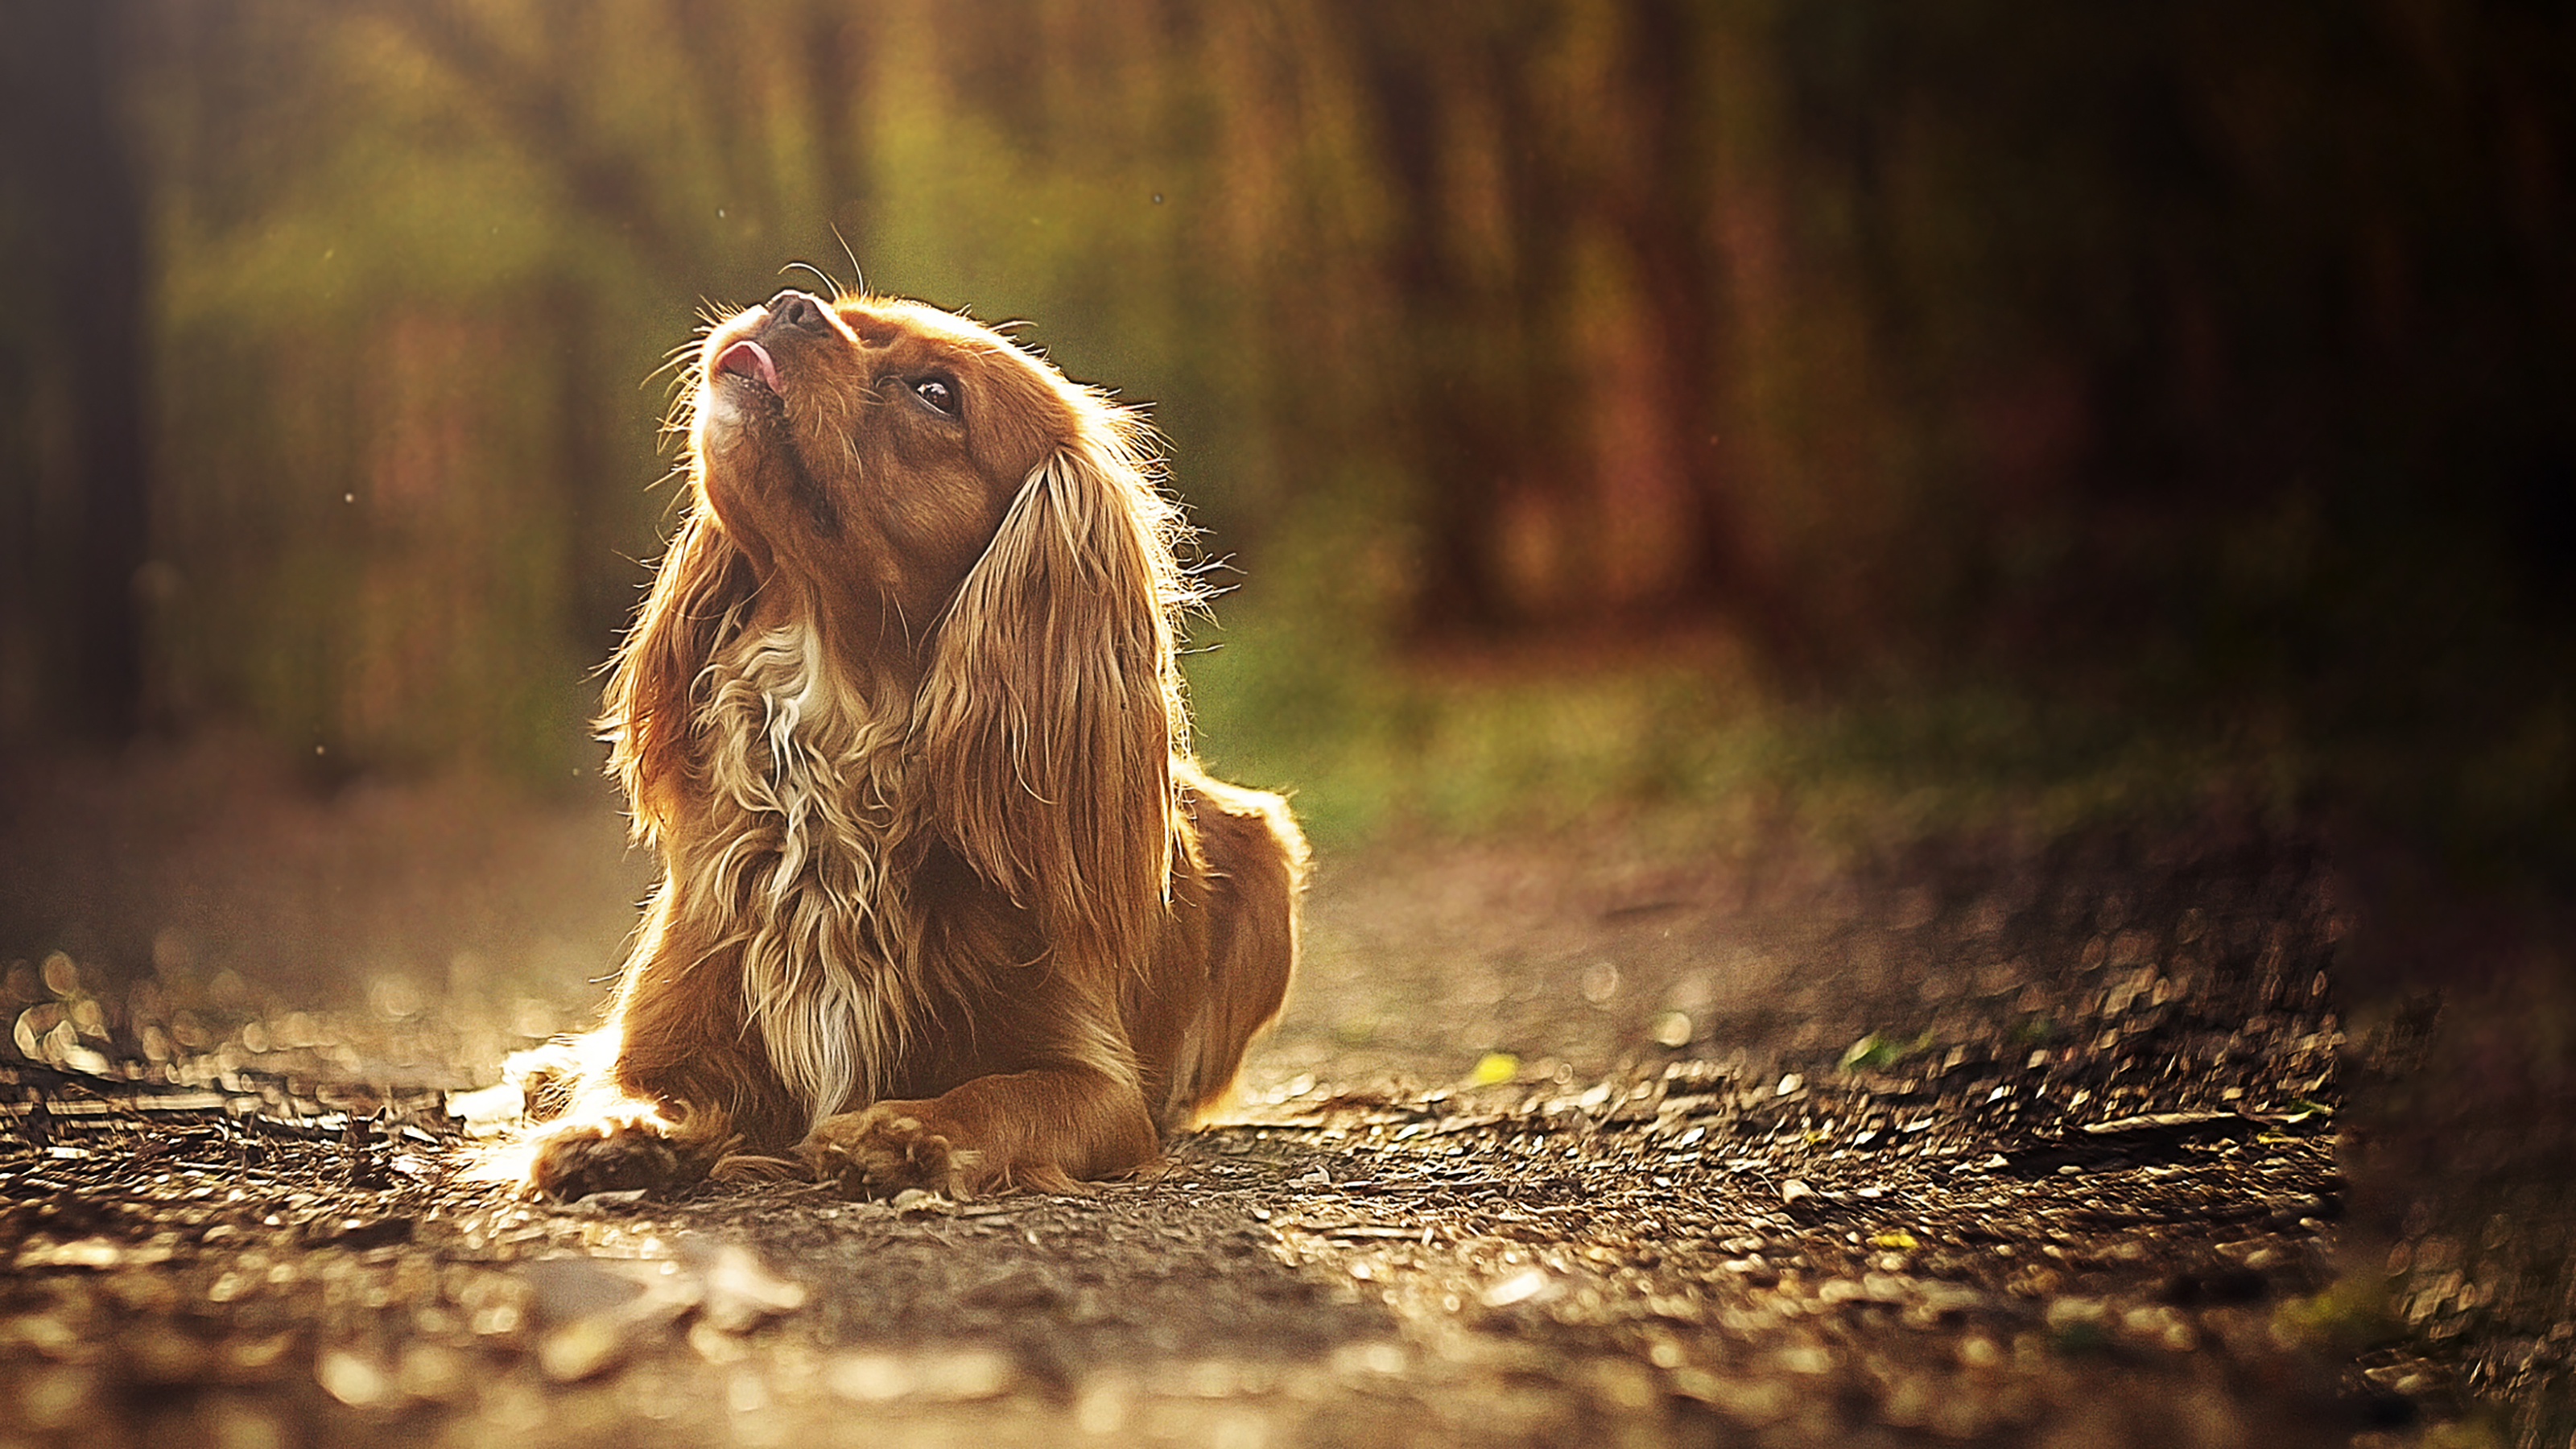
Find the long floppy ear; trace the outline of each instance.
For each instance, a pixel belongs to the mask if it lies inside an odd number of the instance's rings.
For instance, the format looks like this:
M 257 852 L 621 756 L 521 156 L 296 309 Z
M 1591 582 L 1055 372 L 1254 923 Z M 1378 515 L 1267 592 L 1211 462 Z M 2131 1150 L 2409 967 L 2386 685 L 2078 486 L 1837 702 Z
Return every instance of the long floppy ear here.
M 673 539 L 634 624 L 617 650 L 598 727 L 610 746 L 610 767 L 629 797 L 637 837 L 650 840 L 668 827 L 690 768 L 690 722 L 693 687 L 720 642 L 735 626 L 756 582 L 750 565 L 702 504 L 692 510 Z
M 919 700 L 922 758 L 937 826 L 977 872 L 1037 914 L 1054 950 L 1103 964 L 1141 966 L 1156 916 L 1167 905 L 1176 816 L 1170 760 L 1187 727 L 1173 656 L 1173 614 L 1191 596 L 1173 558 L 1178 515 L 1153 487 L 1148 459 L 1118 414 L 1098 418 L 1030 474 L 991 542 L 943 617 Z

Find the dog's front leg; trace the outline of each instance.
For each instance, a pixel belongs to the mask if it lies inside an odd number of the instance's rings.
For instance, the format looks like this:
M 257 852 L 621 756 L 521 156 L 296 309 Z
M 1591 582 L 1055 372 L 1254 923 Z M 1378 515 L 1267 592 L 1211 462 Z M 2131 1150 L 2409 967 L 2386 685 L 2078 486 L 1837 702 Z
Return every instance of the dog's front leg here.
M 800 1122 L 774 1072 L 743 1031 L 738 968 L 730 952 L 709 949 L 676 927 L 668 888 L 654 901 L 605 1026 L 571 1044 L 560 1113 L 531 1136 L 523 1186 L 539 1195 L 565 1201 L 604 1191 L 661 1191 L 700 1181 L 729 1153 L 778 1152 L 794 1142 Z
M 522 1185 L 536 1195 L 569 1202 L 599 1192 L 639 1190 L 656 1193 L 700 1182 L 730 1152 L 756 1150 L 744 1119 L 724 1104 L 742 1095 L 740 1083 L 749 1062 L 729 1063 L 722 1052 L 709 1052 L 707 1060 L 686 1071 L 639 1069 L 639 1064 L 620 1060 L 598 1078 L 576 1089 L 567 1112 L 532 1133 Z M 613 1036 L 613 1025 L 597 1035 Z
M 1121 1174 L 1156 1160 L 1159 1142 L 1135 1080 L 1084 1065 L 1037 1067 L 974 1078 L 933 1099 L 886 1100 L 828 1118 L 809 1135 L 800 1149 L 817 1179 L 836 1184 L 851 1197 L 888 1196 L 912 1187 L 963 1197 L 1008 1187 L 1072 1192 L 1078 1180 Z
M 568 1202 L 602 1192 L 643 1191 L 654 1194 L 701 1180 L 721 1145 L 703 1130 L 693 1133 L 650 1101 L 622 1099 L 546 1125 L 533 1137 L 524 1185 L 533 1195 Z

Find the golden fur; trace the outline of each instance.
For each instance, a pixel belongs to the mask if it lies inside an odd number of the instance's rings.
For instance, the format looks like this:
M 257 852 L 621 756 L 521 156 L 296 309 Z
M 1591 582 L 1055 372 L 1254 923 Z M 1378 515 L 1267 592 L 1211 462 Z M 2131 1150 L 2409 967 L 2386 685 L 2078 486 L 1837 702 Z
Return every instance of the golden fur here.
M 1214 782 L 1189 757 L 1172 622 L 1194 596 L 1173 555 L 1182 525 L 1161 496 L 1137 418 L 977 324 L 913 302 L 786 292 L 711 328 L 691 372 L 689 508 L 611 674 L 604 720 L 613 769 L 665 865 L 603 1027 L 538 1060 L 525 1074 L 538 1117 L 511 1169 L 534 1191 L 567 1197 L 793 1162 L 853 1193 L 1066 1185 L 1135 1168 L 1230 1085 L 1248 1039 L 1277 1012 L 1293 963 L 1305 846 L 1278 797 Z

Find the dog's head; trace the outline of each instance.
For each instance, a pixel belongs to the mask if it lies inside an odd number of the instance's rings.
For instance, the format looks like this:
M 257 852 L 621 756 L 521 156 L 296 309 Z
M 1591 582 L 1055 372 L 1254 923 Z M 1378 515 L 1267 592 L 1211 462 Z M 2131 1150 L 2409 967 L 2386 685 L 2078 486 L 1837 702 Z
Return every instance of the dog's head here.
M 798 623 L 819 631 L 827 661 L 875 681 L 874 708 L 900 712 L 936 826 L 981 874 L 1043 915 L 1060 945 L 1124 955 L 1142 947 L 1139 895 L 1159 903 L 1173 842 L 1168 758 L 1186 726 L 1172 662 L 1173 616 L 1191 594 L 1173 555 L 1178 515 L 1155 489 L 1145 430 L 1134 415 L 985 327 L 916 302 L 787 292 L 717 323 L 698 350 L 689 405 L 692 505 L 612 676 L 606 720 L 614 762 L 646 832 L 666 830 L 691 801 L 693 691 L 724 640 L 750 624 Z
M 764 579 L 781 579 L 829 611 L 893 609 L 892 625 L 923 629 L 984 551 L 1026 481 L 1050 455 L 1102 427 L 1122 446 L 1129 438 L 1124 419 L 987 329 L 927 306 L 896 300 L 854 299 L 831 305 L 808 293 L 789 290 L 714 327 L 700 349 L 691 430 L 697 487 L 720 526 Z

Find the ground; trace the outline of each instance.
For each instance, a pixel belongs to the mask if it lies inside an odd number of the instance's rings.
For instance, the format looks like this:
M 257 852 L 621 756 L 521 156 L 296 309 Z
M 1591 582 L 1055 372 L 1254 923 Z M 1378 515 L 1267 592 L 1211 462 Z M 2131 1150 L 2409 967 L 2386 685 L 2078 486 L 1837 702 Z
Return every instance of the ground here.
M 1161 1173 L 1077 1195 L 850 1203 L 798 1186 L 529 1204 L 466 1180 L 458 1092 L 489 1080 L 491 1043 L 550 1029 L 542 1003 L 401 987 L 332 1009 L 244 990 L 135 992 L 122 1020 L 83 1015 L 76 979 L 22 1012 L 0 1129 L 0 1403 L 0 1444 L 1051 1444 L 1298 1445 L 1771 1444 L 2296 1445 L 2490 1441 L 2468 1402 L 2479 1362 L 2378 1330 L 2349 1268 L 2388 1249 L 2349 1230 L 2336 1146 L 2351 1078 L 2370 1064 L 2339 1014 L 2332 967 L 2345 916 L 2316 853 L 2297 839 L 2208 830 L 2034 841 L 1983 838 L 1860 853 L 1703 842 L 1625 824 L 1504 845 L 1381 844 L 1321 867 L 1303 976 L 1228 1113 L 1175 1143 Z

